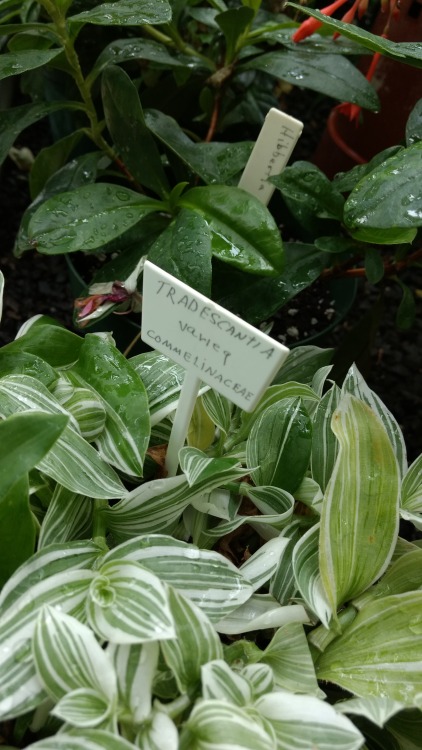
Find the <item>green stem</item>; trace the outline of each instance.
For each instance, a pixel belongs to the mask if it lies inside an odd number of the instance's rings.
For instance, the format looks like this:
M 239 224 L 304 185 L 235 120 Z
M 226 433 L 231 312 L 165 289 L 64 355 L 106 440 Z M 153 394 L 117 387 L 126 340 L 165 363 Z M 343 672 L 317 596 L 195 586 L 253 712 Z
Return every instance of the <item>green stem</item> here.
M 107 547 L 105 539 L 106 535 L 106 519 L 103 511 L 108 507 L 108 500 L 99 499 L 94 501 L 93 522 L 93 542 L 104 548 Z
M 202 60 L 209 69 L 215 70 L 215 64 L 211 59 L 197 51 L 195 48 L 185 42 L 176 29 L 167 24 L 165 27 L 168 33 L 165 34 L 154 27 L 150 25 L 142 25 L 147 34 L 159 42 L 186 55 L 197 58 Z
M 170 718 L 175 719 L 187 709 L 191 705 L 191 701 L 187 694 L 180 696 L 169 703 L 165 704 L 160 704 L 160 710 L 166 713 Z

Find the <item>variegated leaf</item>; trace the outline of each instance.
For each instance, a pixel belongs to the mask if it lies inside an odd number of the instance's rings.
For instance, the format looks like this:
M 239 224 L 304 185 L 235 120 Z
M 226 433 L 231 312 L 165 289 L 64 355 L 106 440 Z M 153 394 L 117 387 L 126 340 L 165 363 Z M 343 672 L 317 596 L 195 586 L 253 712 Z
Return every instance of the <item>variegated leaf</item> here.
M 107 647 L 107 653 L 112 661 L 117 680 L 120 705 L 124 707 L 124 712 L 130 716 L 131 721 L 135 724 L 139 724 L 144 721 L 150 716 L 152 704 L 152 683 L 155 675 L 159 654 L 159 646 L 157 642 L 150 642 L 142 644 L 123 645 L 111 644 Z
M 147 393 L 152 426 L 159 423 L 176 409 L 185 374 L 184 369 L 164 355 L 156 351 L 151 351 L 131 358 L 129 362 L 144 383 Z
M 252 695 L 255 700 L 268 692 L 272 692 L 274 685 L 274 676 L 272 668 L 266 664 L 257 663 L 255 664 L 249 664 L 244 667 L 243 668 L 240 673 L 250 685 L 252 691 Z
M 163 585 L 155 575 L 137 563 L 123 560 L 113 560 L 102 565 L 93 579 L 90 587 L 86 605 L 89 624 L 100 637 L 113 643 L 122 644 L 142 643 L 148 641 L 161 640 L 175 637 L 174 623 L 169 606 L 168 597 Z
M 153 710 L 153 711 L 147 723 L 145 723 L 135 739 L 136 745 L 141 750 L 171 750 L 178 750 L 179 746 L 179 734 L 176 726 L 171 718 L 165 713 L 159 710 L 159 706 Z
M 360 609 L 371 600 L 376 599 L 394 594 L 399 594 L 411 591 L 415 591 L 422 588 L 422 549 L 418 548 L 413 548 L 412 550 L 396 559 L 379 581 L 356 599 L 353 600 L 353 605 Z
M 405 708 L 403 704 L 391 698 L 378 696 L 367 696 L 363 698 L 353 698 L 346 700 L 340 701 L 335 704 L 335 709 L 342 714 L 363 716 L 376 725 L 382 727 L 388 722 L 390 718 Z
M 161 647 L 164 658 L 173 673 L 181 693 L 194 691 L 199 684 L 201 676 L 201 667 L 209 662 L 223 657 L 223 650 L 219 637 L 207 616 L 191 601 L 170 587 L 169 592 L 170 609 L 174 620 L 175 632 L 173 639 L 162 641 Z
M 70 725 L 82 728 L 87 728 L 96 727 L 105 723 L 109 717 L 113 707 L 100 692 L 90 688 L 79 688 L 63 696 L 51 711 L 53 715 Z
M 80 436 L 78 428 L 73 429 L 70 422 L 46 457 L 39 462 L 38 469 L 72 491 L 90 497 L 108 499 L 124 496 L 127 492 L 113 469 L 100 458 L 94 448 Z M 33 378 L 21 374 L 0 379 L 0 413 L 6 416 L 14 413 L 34 410 L 57 414 L 69 414 L 43 385 Z
M 27 750 L 136 750 L 136 746 L 119 736 L 107 731 L 92 729 L 84 729 L 70 732 L 69 730 L 41 740 L 27 746 Z
M 262 726 L 242 708 L 217 700 L 203 700 L 196 704 L 182 730 L 180 741 L 180 750 L 223 750 L 276 750 L 277 745 L 274 737 L 266 732 Z
M 295 499 L 305 505 L 317 515 L 320 515 L 322 506 L 323 497 L 323 493 L 318 483 L 310 477 L 305 477 L 298 488 L 295 492 Z
M 44 606 L 40 613 L 35 628 L 32 648 L 37 672 L 49 696 L 56 702 L 69 693 L 80 688 L 90 688 L 100 695 L 106 703 L 112 704 L 117 696 L 117 687 L 116 678 L 110 658 L 97 641 L 91 629 L 74 618 L 50 606 Z
M 313 415 L 312 451 L 311 454 L 311 469 L 312 477 L 318 484 L 324 493 L 330 477 L 334 466 L 338 451 L 338 442 L 331 428 L 332 415 L 338 406 L 341 396 L 341 391 L 335 384 L 322 398 L 317 407 Z
M 245 470 L 239 466 L 239 462 L 235 459 L 223 457 L 219 458 L 210 458 L 203 452 L 195 448 L 185 447 L 179 451 L 179 458 L 180 466 L 186 477 L 190 487 L 199 485 L 209 481 L 215 476 L 219 476 L 220 480 L 219 485 L 229 480 L 225 475 L 230 475 L 230 480 L 239 477 L 244 476 Z
M 333 368 L 333 365 L 330 364 L 322 367 L 317 370 L 314 375 L 312 379 L 312 388 L 319 398 L 321 398 L 323 394 L 325 384 L 328 376 Z
M 303 530 L 300 521 L 294 521 L 285 527 L 281 533 L 288 540 L 288 544 L 285 548 L 279 562 L 278 568 L 272 577 L 270 581 L 269 591 L 280 604 L 285 605 L 290 604 L 297 590 L 297 586 L 293 569 L 292 556 L 295 545 L 301 538 L 303 534 Z
M 360 594 L 382 575 L 391 559 L 397 539 L 399 514 L 400 480 L 397 462 L 391 443 L 382 423 L 370 408 L 363 402 L 350 395 L 345 395 L 333 416 L 332 427 L 339 442 L 339 453 L 324 499 L 321 514 L 319 561 L 322 582 L 333 612 L 343 602 Z
M 308 414 L 304 408 L 300 398 L 294 399 L 286 398 L 266 408 L 254 422 L 247 441 L 246 452 L 247 463 L 253 480 L 256 485 L 270 485 L 279 487 L 289 492 L 293 493 L 301 483 L 308 467 L 311 449 L 311 422 Z
M 422 453 L 412 464 L 405 475 L 402 484 L 401 507 L 407 511 L 417 513 L 422 513 Z
M 376 393 L 369 388 L 355 364 L 350 369 L 344 381 L 342 388 L 342 394 L 350 393 L 365 402 L 374 412 L 378 416 L 385 428 L 397 459 L 402 478 L 407 470 L 407 465 L 406 448 L 403 435 L 400 426 L 395 418 L 383 403 Z
M 240 572 L 252 583 L 254 592 L 259 590 L 271 577 L 275 573 L 282 555 L 289 542 L 289 540 L 281 536 L 279 536 L 268 541 L 261 547 L 244 563 L 240 567 Z
M 202 399 L 197 399 L 193 411 L 186 438 L 187 445 L 205 452 L 213 443 L 215 436 L 215 425 L 209 416 L 202 403 Z
M 305 346 L 299 346 L 292 349 L 287 359 L 282 366 L 273 380 L 273 383 L 282 384 L 291 381 L 308 384 L 311 384 L 316 371 L 320 368 L 327 365 L 331 362 L 334 349 L 323 349 L 315 346 L 307 345 Z
M 249 598 L 247 602 L 215 625 L 217 631 L 224 634 L 233 635 L 256 631 L 262 629 L 275 628 L 291 622 L 302 623 L 308 623 L 309 619 L 307 613 L 302 605 L 281 606 L 271 595 L 263 595 L 255 594 Z
M 364 737 L 348 718 L 337 713 L 332 706 L 313 696 L 296 695 L 282 692 L 265 695 L 256 702 L 256 710 L 269 722 L 276 734 L 278 750 L 307 750 L 312 747 L 321 750 L 359 750 L 364 743 Z
M 295 545 L 292 556 L 292 563 L 296 584 L 307 606 L 323 624 L 327 628 L 329 628 L 333 611 L 322 583 L 318 562 L 320 529 L 318 524 L 309 529 Z
M 282 689 L 294 693 L 303 693 L 320 697 L 325 696 L 318 686 L 313 662 L 302 624 L 290 623 L 282 626 L 277 630 L 270 643 L 264 650 L 260 659 L 260 663 L 267 665 L 271 668 L 275 684 Z
M 420 698 L 422 691 L 422 591 L 415 591 L 381 598 L 371 602 L 361 609 L 350 626 L 326 648 L 316 663 L 317 678 L 335 683 L 361 697 L 373 695 L 390 698 L 406 705 L 420 707 Z
M 106 418 L 106 411 L 102 401 L 93 389 L 73 386 L 63 375 L 55 384 L 52 393 L 59 402 L 76 420 L 82 437 L 89 442 L 92 442 L 104 429 Z
M 232 495 L 229 490 L 223 489 L 216 489 L 209 493 L 195 497 L 191 501 L 192 508 L 196 509 L 201 514 L 208 514 L 216 518 L 229 521 L 235 518 L 241 503 L 241 497 Z
M 208 550 L 201 550 L 194 546 L 168 536 L 151 534 L 147 536 L 137 537 L 116 547 L 107 554 L 105 561 L 110 562 L 119 559 L 138 563 L 151 571 L 161 580 L 179 590 L 196 605 L 214 622 L 218 621 L 248 600 L 253 592 L 253 586 L 231 562 L 217 552 Z
M 211 389 L 202 396 L 202 403 L 210 418 L 219 429 L 225 435 L 229 432 L 231 423 L 231 417 L 233 406 L 229 400 L 214 390 Z
M 214 660 L 203 665 L 201 669 L 202 695 L 204 699 L 213 699 L 225 701 L 237 706 L 245 706 L 252 703 L 252 693 L 250 685 L 246 679 L 233 671 L 224 660 Z
M 56 485 L 54 492 L 41 526 L 38 542 L 38 548 L 40 549 L 54 543 L 62 543 L 81 538 L 87 538 L 91 536 L 94 503 L 91 499 L 73 492 L 60 485 Z

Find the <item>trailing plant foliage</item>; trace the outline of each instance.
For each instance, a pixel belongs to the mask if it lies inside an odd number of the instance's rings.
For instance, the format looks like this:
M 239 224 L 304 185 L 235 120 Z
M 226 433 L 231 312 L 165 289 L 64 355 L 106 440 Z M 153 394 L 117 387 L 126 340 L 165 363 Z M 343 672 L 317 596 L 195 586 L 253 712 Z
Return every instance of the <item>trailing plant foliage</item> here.
M 0 713 L 10 745 L 43 749 L 128 748 L 289 750 L 301 746 L 340 749 L 417 746 L 421 717 L 422 549 L 398 536 L 399 516 L 422 526 L 421 460 L 408 467 L 403 437 L 396 421 L 353 366 L 340 389 L 329 381 L 331 351 L 305 346 L 293 351 L 253 413 L 248 415 L 208 388 L 198 399 L 187 444 L 180 452 L 180 474 L 167 479 L 161 461 L 181 387 L 182 375 L 164 355 L 150 352 L 125 361 L 107 334 L 87 334 L 84 340 L 41 318 L 27 323 L 22 334 L 0 351 L 0 429 L 2 434 L 0 466 Z
M 274 11 L 272 3 L 210 1 L 204 3 L 133 0 L 105 3 L 43 1 L 31 5 L 5 0 L 0 5 L 2 33 L 8 36 L 8 49 L 0 56 L 0 77 L 20 75 L 24 92 L 34 92 L 33 101 L 0 113 L 1 156 L 3 160 L 21 130 L 48 115 L 54 131 L 64 122 L 64 130 L 34 159 L 29 178 L 32 201 L 22 220 L 15 247 L 17 256 L 31 249 L 45 254 L 96 254 L 101 265 L 76 307 L 76 319 L 84 326 L 113 311 L 141 310 L 138 288 L 145 257 L 253 323 L 262 322 L 322 273 L 330 275 L 365 275 L 377 284 L 385 274 L 395 277 L 402 267 L 416 263 L 421 256 L 415 238 L 421 223 L 420 191 L 421 135 L 420 103 L 409 120 L 406 145 L 382 153 L 370 163 L 330 182 L 315 167 L 299 161 L 274 180 L 283 198 L 283 207 L 275 206 L 273 214 L 255 198 L 236 186 L 254 144 L 249 140 L 236 141 L 235 128 L 240 123 L 254 136 L 270 106 L 279 106 L 275 92 L 280 80 L 375 111 L 379 103 L 374 89 L 350 59 L 370 49 L 412 65 L 421 65 L 420 45 L 399 45 L 323 15 L 323 22 L 341 31 L 340 40 L 316 35 L 297 43 L 298 24 L 288 16 Z M 412 294 L 400 283 L 404 292 L 398 322 L 406 328 L 412 321 Z M 281 243 L 279 224 L 287 224 L 294 243 Z

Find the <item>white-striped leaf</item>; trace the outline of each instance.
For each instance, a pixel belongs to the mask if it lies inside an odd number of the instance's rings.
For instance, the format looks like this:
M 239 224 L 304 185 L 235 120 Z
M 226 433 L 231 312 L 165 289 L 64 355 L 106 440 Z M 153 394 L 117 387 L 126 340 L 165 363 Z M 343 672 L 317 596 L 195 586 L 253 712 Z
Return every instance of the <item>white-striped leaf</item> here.
M 291 622 L 302 623 L 309 623 L 309 618 L 303 606 L 301 605 L 282 606 L 270 595 L 262 595 L 254 594 L 246 603 L 234 611 L 232 614 L 220 621 L 215 626 L 217 631 L 224 634 L 232 635 L 256 631 L 262 629 L 275 628 Z
M 107 731 L 91 729 L 85 729 L 82 734 L 81 730 L 69 732 L 69 730 L 31 744 L 27 746 L 27 750 L 136 750 L 136 746 L 119 736 Z
M 133 724 L 139 724 L 147 719 L 151 715 L 152 697 L 152 683 L 155 675 L 159 653 L 159 646 L 157 642 L 150 642 L 142 644 L 123 645 L 109 644 L 107 653 L 112 661 L 117 678 L 119 701 L 120 706 L 123 706 L 125 715 L 129 715 Z
M 191 506 L 201 514 L 208 514 L 220 519 L 228 521 L 233 520 L 236 516 L 238 510 L 241 503 L 241 497 L 232 495 L 229 490 L 223 489 L 216 489 L 210 493 L 195 497 L 191 501 Z
M 150 426 L 147 395 L 141 379 L 122 354 L 110 342 L 95 334 L 88 334 L 84 340 L 78 361 L 69 376 L 77 386 L 94 390 L 95 396 L 101 400 L 106 416 L 104 428 L 94 441 L 102 458 L 126 474 L 133 476 L 142 476 L 144 456 L 149 442 Z
M 402 703 L 390 698 L 379 696 L 368 696 L 364 698 L 353 698 L 346 700 L 337 702 L 334 707 L 339 713 L 363 716 L 376 725 L 382 728 L 389 720 L 389 719 L 406 707 Z
M 290 351 L 289 355 L 273 380 L 273 383 L 281 384 L 291 381 L 302 383 L 311 384 L 315 373 L 318 369 L 330 363 L 333 355 L 333 349 L 324 349 L 314 346 L 307 345 L 296 347 Z
M 220 700 L 202 700 L 196 704 L 182 730 L 180 741 L 180 750 L 276 750 L 278 746 L 274 737 L 266 732 L 264 728 L 257 723 L 254 717 L 249 716 L 246 710 Z
M 246 679 L 233 671 L 223 659 L 207 662 L 209 663 L 203 665 L 201 671 L 202 693 L 203 698 L 225 701 L 237 706 L 246 706 L 252 702 L 252 693 L 250 685 Z
M 213 422 L 225 435 L 229 433 L 231 422 L 231 417 L 233 406 L 229 400 L 214 390 L 211 389 L 202 396 L 202 403 L 209 416 Z
M 55 384 L 52 392 L 56 398 L 77 421 L 81 435 L 89 442 L 92 442 L 104 429 L 106 418 L 106 412 L 102 401 L 98 396 L 93 389 L 73 386 L 63 375 Z
M 314 747 L 320 750 L 358 750 L 364 743 L 364 738 L 360 732 L 347 717 L 338 714 L 332 706 L 315 697 L 279 692 L 265 695 L 257 701 L 256 706 L 258 711 L 272 726 L 276 734 L 278 750 L 309 750 Z
M 179 452 L 179 458 L 180 466 L 186 477 L 190 487 L 196 486 L 205 483 L 217 476 L 220 478 L 219 484 L 229 481 L 226 475 L 230 475 L 230 480 L 244 475 L 245 471 L 236 459 L 223 457 L 219 458 L 210 458 L 200 450 L 190 447 L 184 447 Z
M 395 594 L 399 594 L 420 589 L 422 589 L 422 549 L 415 547 L 410 551 L 396 559 L 379 581 L 368 590 L 356 599 L 353 600 L 353 605 L 360 609 L 371 600 Z
M 173 618 L 169 606 L 168 597 L 163 585 L 157 577 L 137 563 L 123 560 L 114 560 L 102 565 L 91 584 L 86 605 L 89 624 L 100 637 L 113 643 L 127 644 L 166 639 L 175 637 Z
M 371 602 L 362 608 L 350 626 L 327 647 L 316 663 L 317 678 L 333 682 L 361 697 L 372 695 L 391 698 L 410 706 L 420 707 L 420 699 L 422 692 L 422 591 L 416 591 L 381 598 Z
M 338 451 L 338 442 L 331 427 L 332 416 L 340 401 L 341 395 L 341 391 L 335 384 L 322 398 L 317 407 L 313 415 L 312 451 L 311 454 L 311 470 L 312 476 L 324 493 L 329 480 L 334 466 Z
M 322 397 L 326 380 L 328 376 L 333 368 L 333 365 L 327 365 L 318 369 L 315 373 L 312 379 L 312 389 L 317 395 L 320 399 Z
M 311 422 L 308 414 L 304 408 L 300 398 L 294 399 L 286 398 L 266 408 L 260 415 L 253 425 L 248 438 L 246 448 L 246 459 L 254 483 L 259 486 L 270 485 L 279 487 L 289 492 L 293 493 L 301 483 L 308 467 L 311 449 Z
M 318 483 L 310 477 L 305 477 L 298 488 L 295 492 L 295 499 L 305 505 L 315 513 L 315 514 L 320 515 L 322 506 L 323 497 L 323 493 Z
M 309 529 L 295 545 L 292 556 L 292 560 L 293 570 L 297 586 L 308 608 L 312 611 L 325 627 L 329 627 L 333 612 L 322 582 L 318 563 L 319 547 L 319 537 L 320 531 L 319 524 Z
M 62 543 L 80 538 L 86 538 L 91 536 L 93 513 L 93 503 L 91 499 L 73 492 L 60 485 L 56 485 L 54 492 L 41 526 L 38 543 L 39 550 L 53 543 Z
M 51 711 L 52 715 L 71 725 L 82 728 L 87 728 L 96 727 L 104 723 L 109 718 L 112 707 L 100 692 L 90 688 L 79 688 L 69 693 L 62 698 Z
M 16 717 L 34 708 L 42 702 L 46 695 L 40 679 L 36 676 L 34 663 L 31 651 L 31 643 L 37 614 L 44 605 L 59 606 L 64 611 L 81 616 L 89 587 L 94 574 L 89 570 L 80 570 L 72 568 L 52 575 L 40 582 L 34 582 L 31 588 L 23 593 L 8 607 L 0 609 L 0 616 L 2 624 L 0 638 L 0 714 L 3 719 Z
M 405 475 L 402 484 L 401 507 L 407 511 L 417 513 L 422 513 L 422 453 L 412 464 Z
M 280 558 L 288 544 L 289 540 L 281 536 L 270 540 L 263 545 L 244 563 L 240 567 L 240 572 L 252 583 L 254 592 L 259 590 L 271 577 L 275 572 L 279 564 Z
M 127 492 L 112 468 L 102 461 L 95 449 L 80 436 L 78 429 L 73 429 L 70 423 L 45 458 L 40 461 L 37 468 L 73 492 L 100 499 L 109 499 L 124 496 Z M 6 416 L 19 412 L 35 410 L 56 414 L 69 414 L 43 385 L 33 378 L 22 375 L 4 377 L 0 381 L 0 413 Z
M 293 521 L 284 528 L 281 534 L 288 539 L 288 544 L 284 550 L 277 569 L 270 581 L 269 591 L 280 604 L 285 605 L 289 604 L 293 598 L 297 590 L 297 586 L 293 570 L 292 556 L 295 545 L 303 535 L 303 530 L 299 521 Z
M 223 649 L 219 637 L 207 616 L 191 601 L 170 587 L 169 592 L 169 601 L 175 627 L 174 639 L 162 641 L 161 647 L 165 661 L 172 671 L 176 680 L 181 693 L 193 691 L 198 687 L 201 676 L 201 667 L 210 661 L 223 658 Z
M 310 386 L 301 383 L 293 382 L 287 382 L 280 385 L 273 385 L 267 388 L 254 410 L 251 412 L 242 412 L 240 428 L 236 432 L 236 443 L 248 438 L 253 425 L 256 421 L 268 407 L 285 399 L 294 399 L 298 398 L 307 399 L 311 401 L 318 401 L 318 397 L 314 391 Z
M 176 726 L 170 717 L 162 711 L 158 709 L 154 709 L 148 721 L 135 738 L 136 746 L 142 750 L 171 750 L 178 750 L 179 746 L 179 734 Z
M 185 370 L 179 365 L 171 360 L 163 354 L 155 351 L 151 351 L 136 356 L 130 359 L 129 363 L 137 373 L 143 382 L 147 393 L 151 420 L 151 424 L 154 425 L 160 422 L 176 409 L 185 374 Z
M 382 575 L 391 559 L 397 539 L 399 514 L 400 480 L 397 462 L 391 443 L 381 421 L 367 405 L 353 396 L 345 395 L 333 417 L 332 426 L 340 445 L 337 460 L 325 494 L 321 514 L 319 561 L 322 582 L 333 611 L 343 602 L 360 594 Z
M 199 549 L 195 546 L 172 538 L 168 536 L 151 534 L 143 537 L 137 537 L 116 547 L 107 554 L 105 561 L 108 562 L 119 559 L 138 563 L 151 571 L 161 580 L 179 590 L 196 605 L 214 622 L 218 621 L 245 602 L 253 593 L 252 583 L 226 558 L 214 551 Z
M 113 704 L 117 696 L 116 676 L 109 656 L 100 646 L 91 629 L 74 618 L 50 606 L 44 606 L 39 615 L 33 637 L 33 654 L 37 671 L 49 696 L 57 702 L 67 694 L 80 688 L 90 688 L 102 697 L 103 702 Z
M 406 448 L 402 431 L 397 421 L 378 396 L 369 388 L 355 364 L 350 369 L 344 381 L 342 388 L 342 394 L 350 393 L 366 403 L 375 413 L 378 416 L 385 428 L 397 459 L 402 478 L 407 470 L 407 465 Z
M 313 662 L 302 624 L 290 623 L 282 626 L 277 630 L 270 643 L 263 652 L 260 658 L 260 663 L 267 665 L 271 668 L 275 684 L 282 689 L 294 693 L 303 693 L 320 697 L 324 695 L 318 686 Z
M 212 421 L 204 407 L 200 397 L 195 403 L 186 438 L 187 445 L 205 452 L 211 446 L 214 441 L 216 431 L 214 422 Z
M 251 687 L 253 697 L 255 700 L 264 694 L 273 690 L 274 684 L 274 677 L 272 668 L 266 664 L 257 663 L 255 664 L 247 664 L 240 672 L 241 676 L 244 677 Z
M 422 531 L 422 513 L 415 513 L 401 508 L 400 514 L 403 519 L 412 523 L 418 531 Z

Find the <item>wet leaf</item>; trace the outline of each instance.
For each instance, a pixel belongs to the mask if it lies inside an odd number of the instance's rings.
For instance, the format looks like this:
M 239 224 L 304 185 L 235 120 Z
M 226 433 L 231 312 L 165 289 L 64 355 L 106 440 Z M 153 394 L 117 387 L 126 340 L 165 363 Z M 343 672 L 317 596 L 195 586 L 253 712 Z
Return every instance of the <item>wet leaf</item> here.
M 138 26 L 144 24 L 161 24 L 171 21 L 171 6 L 167 0 L 120 0 L 119 2 L 103 3 L 91 9 L 70 17 L 68 20 L 72 23 L 89 23 L 97 25 L 114 26 Z
M 0 58 L 0 80 L 16 75 L 20 75 L 26 71 L 35 69 L 43 66 L 47 66 L 49 62 L 59 55 L 63 51 L 61 47 L 50 50 L 24 50 L 2 54 Z

